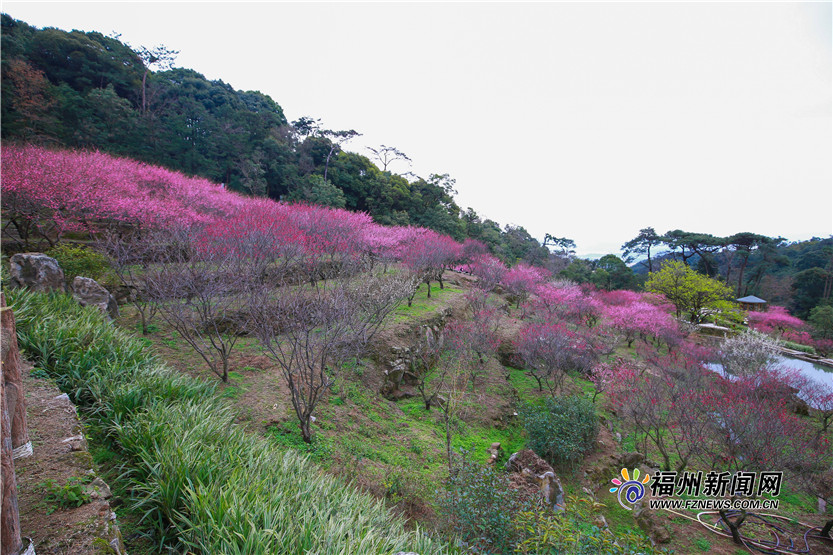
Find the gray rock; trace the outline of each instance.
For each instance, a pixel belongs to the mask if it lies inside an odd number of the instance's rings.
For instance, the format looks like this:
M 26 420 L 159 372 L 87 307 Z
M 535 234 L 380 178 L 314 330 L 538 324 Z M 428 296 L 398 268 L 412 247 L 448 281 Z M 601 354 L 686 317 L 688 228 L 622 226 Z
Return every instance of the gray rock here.
M 117 302 L 107 289 L 94 280 L 90 278 L 78 276 L 73 280 L 72 287 L 72 293 L 74 298 L 78 301 L 81 306 L 94 306 L 113 319 L 117 318 L 119 314 Z
M 65 288 L 63 271 L 56 260 L 41 253 L 20 253 L 12 256 L 10 260 L 10 285 L 14 288 L 21 288 L 25 287 L 33 291 L 44 292 L 57 291 L 64 292 Z
M 635 468 L 645 461 L 645 457 L 641 453 L 635 452 L 628 452 L 622 453 L 619 457 L 619 465 L 625 468 Z
M 660 522 L 660 518 L 643 503 L 645 499 L 641 499 L 634 504 L 633 509 L 633 516 L 638 526 L 655 542 L 661 544 L 669 543 L 671 537 L 666 527 Z
M 90 484 L 85 485 L 85 491 L 91 498 L 96 499 L 100 498 L 103 499 L 110 499 L 112 495 L 110 488 L 100 477 L 96 477 Z

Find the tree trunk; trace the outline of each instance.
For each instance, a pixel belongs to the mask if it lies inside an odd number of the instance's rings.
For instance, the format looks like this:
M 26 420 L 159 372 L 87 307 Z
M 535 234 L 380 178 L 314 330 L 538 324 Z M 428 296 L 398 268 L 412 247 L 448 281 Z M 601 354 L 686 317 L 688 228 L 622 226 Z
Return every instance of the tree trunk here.
M 11 405 L 7 405 L 11 427 L 11 439 L 16 458 L 29 457 L 32 453 L 26 417 L 26 405 L 23 386 L 22 369 L 20 354 L 17 341 L 15 321 L 13 311 L 6 306 L 5 296 L 0 292 L 0 328 L 2 328 L 2 363 L 5 383 L 9 386 L 6 392 L 7 397 L 6 402 L 12 401 Z M 13 398 L 9 398 L 10 393 Z
M 309 444 L 311 443 L 311 425 L 309 417 L 306 417 L 300 421 L 300 426 L 302 434 L 303 441 Z
M 740 511 L 740 514 L 737 520 L 733 522 L 729 517 L 726 511 L 721 509 L 719 513 L 725 523 L 726 523 L 730 530 L 733 540 L 736 544 L 743 545 L 743 542 L 740 537 L 739 528 L 743 523 L 747 515 L 745 511 Z
M 829 519 L 825 524 L 821 531 L 820 535 L 829 538 L 833 539 L 833 537 L 831 537 L 831 529 L 833 529 L 833 519 Z
M 145 115 L 147 107 L 146 98 L 146 79 L 148 72 L 147 68 L 143 74 L 142 83 L 142 114 Z
M 748 262 L 748 256 L 744 257 L 741 265 L 739 269 L 738 283 L 737 290 L 737 295 L 739 298 L 742 294 L 741 292 L 742 284 L 745 268 Z
M 2 555 L 9 555 L 18 553 L 22 546 L 20 534 L 19 513 L 16 480 L 12 452 L 11 423 L 6 404 L 6 388 L 4 382 L 5 377 L 4 372 L 0 369 L 0 474 L 2 485 L 0 509 L 0 543 Z
M 451 440 L 450 416 L 447 412 L 445 415 L 446 439 L 446 446 L 448 465 L 450 476 L 452 472 Z

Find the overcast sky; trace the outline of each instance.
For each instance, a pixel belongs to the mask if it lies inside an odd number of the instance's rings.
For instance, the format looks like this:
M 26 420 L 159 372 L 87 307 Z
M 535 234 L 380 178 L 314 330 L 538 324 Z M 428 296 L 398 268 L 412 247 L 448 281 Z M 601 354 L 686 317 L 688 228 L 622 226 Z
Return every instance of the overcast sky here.
M 260 90 L 279 102 L 290 120 L 309 114 L 331 129 L 355 129 L 364 135 L 349 143 L 346 149 L 366 153 L 364 146 L 393 145 L 412 157 L 415 174 L 448 173 L 457 180 L 458 203 L 502 224 L 522 225 L 541 241 L 545 233 L 575 239 L 580 254 L 615 252 L 647 225 L 661 233 L 676 228 L 725 235 L 745 230 L 795 240 L 833 234 L 833 117 L 830 3 L 418 3 L 414 4 L 186 3 L 40 3 L 3 1 L 3 11 L 32 25 L 120 33 L 131 46 L 164 44 L 181 52 L 176 63 L 245 90 Z M 406 165 L 392 165 L 392 171 L 407 172 Z

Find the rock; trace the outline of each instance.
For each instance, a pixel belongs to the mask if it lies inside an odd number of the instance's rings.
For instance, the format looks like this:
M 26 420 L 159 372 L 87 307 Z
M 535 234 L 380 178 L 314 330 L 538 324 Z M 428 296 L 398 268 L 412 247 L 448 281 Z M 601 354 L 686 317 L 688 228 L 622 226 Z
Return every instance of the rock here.
M 490 447 L 486 450 L 489 455 L 489 460 L 488 458 L 487 464 L 495 464 L 498 459 L 502 456 L 503 452 L 500 442 L 493 442 Z
M 110 488 L 100 477 L 98 477 L 84 487 L 85 492 L 93 499 L 110 499 L 112 495 Z
M 86 441 L 83 434 L 66 438 L 61 442 L 68 444 L 71 452 L 82 451 L 86 451 Z
M 85 277 L 78 276 L 73 279 L 71 290 L 74 298 L 78 301 L 81 306 L 93 306 L 98 307 L 101 311 L 112 319 L 117 319 L 119 314 L 117 302 L 107 289 L 106 289 L 93 279 Z
M 826 503 L 825 499 L 819 497 L 818 500 L 818 514 L 826 514 L 827 503 Z
M 526 482 L 534 484 L 537 490 L 552 508 L 557 511 L 564 510 L 565 506 L 564 497 L 564 492 L 561 482 L 550 465 L 531 450 L 524 449 L 511 455 L 505 466 L 507 471 L 519 474 Z
M 63 271 L 56 260 L 41 253 L 20 253 L 12 256 L 10 260 L 10 285 L 14 288 L 21 288 L 25 287 L 32 291 L 43 292 L 57 291 L 64 292 L 65 288 Z
M 643 454 L 636 452 L 626 452 L 619 455 L 618 460 L 619 465 L 623 468 L 636 468 L 646 460 Z
M 633 515 L 636 522 L 639 527 L 656 543 L 664 544 L 669 542 L 671 538 L 669 533 L 665 526 L 661 524 L 657 516 L 643 504 L 644 498 L 635 503 L 633 507 Z

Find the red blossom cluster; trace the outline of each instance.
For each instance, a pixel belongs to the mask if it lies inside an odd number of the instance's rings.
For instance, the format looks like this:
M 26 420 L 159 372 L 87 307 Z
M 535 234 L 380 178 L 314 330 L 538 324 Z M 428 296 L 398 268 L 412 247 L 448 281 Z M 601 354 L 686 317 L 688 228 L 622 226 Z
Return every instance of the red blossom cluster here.
M 545 269 L 533 266 L 523 263 L 518 263 L 506 272 L 503 276 L 501 283 L 506 290 L 516 298 L 517 306 L 520 306 L 520 303 L 525 302 L 538 285 L 542 283 L 550 277 L 550 273 Z
M 752 311 L 748 315 L 748 320 L 749 326 L 757 331 L 767 334 L 777 334 L 781 335 L 788 331 L 797 331 L 804 327 L 804 322 L 800 319 L 789 314 L 786 308 L 772 304 L 767 311 L 763 312 Z
M 3 195 L 2 200 L 3 209 L 25 243 L 34 238 L 45 239 L 54 245 L 67 231 L 95 231 L 94 225 L 105 223 L 126 224 L 150 227 L 204 223 L 233 215 L 246 203 L 246 199 L 204 179 L 191 177 L 159 167 L 111 156 L 98 152 L 60 151 L 34 146 L 5 145 L 2 154 Z
M 424 228 L 412 227 L 385 227 L 374 223 L 368 214 L 304 204 L 288 204 L 242 196 L 201 178 L 190 177 L 159 167 L 95 152 L 50 150 L 42 147 L 10 145 L 4 148 L 2 155 L 3 190 L 2 201 L 4 212 L 24 242 L 34 239 L 46 239 L 53 245 L 68 231 L 96 232 L 103 227 L 115 225 L 144 229 L 199 226 L 198 247 L 223 252 L 233 251 L 254 259 L 306 260 L 311 262 L 356 260 L 368 257 L 387 263 L 398 259 L 424 279 L 441 280 L 441 271 L 459 262 L 464 257 L 487 257 L 483 243 L 470 240 L 461 245 L 449 237 Z

